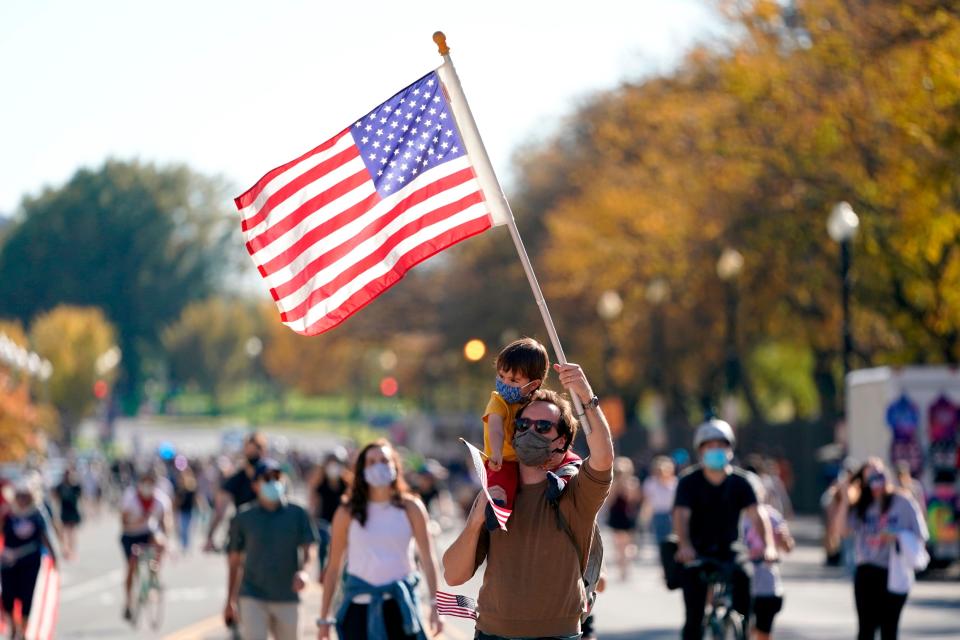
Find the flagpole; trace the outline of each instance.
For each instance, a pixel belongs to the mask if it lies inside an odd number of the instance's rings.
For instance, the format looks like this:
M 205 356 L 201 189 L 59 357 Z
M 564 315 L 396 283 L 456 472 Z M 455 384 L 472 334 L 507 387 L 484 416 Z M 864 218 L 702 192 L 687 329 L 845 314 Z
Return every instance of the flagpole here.
M 432 36 L 445 63 L 437 70 L 448 94 L 448 99 L 462 138 L 477 174 L 478 179 L 495 223 L 506 224 L 518 253 L 559 363 L 567 364 L 566 358 L 550 313 L 528 255 L 518 230 L 508 201 L 497 178 L 480 135 L 451 58 L 445 35 L 439 31 Z M 584 432 L 589 435 L 591 431 L 580 398 L 572 391 L 570 395 Z

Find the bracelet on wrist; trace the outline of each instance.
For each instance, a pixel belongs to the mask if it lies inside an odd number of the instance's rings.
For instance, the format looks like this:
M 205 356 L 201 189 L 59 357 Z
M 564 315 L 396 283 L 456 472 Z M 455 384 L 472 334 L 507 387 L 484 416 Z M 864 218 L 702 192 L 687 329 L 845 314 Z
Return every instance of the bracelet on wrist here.
M 327 618 L 319 617 L 316 620 L 316 625 L 319 627 L 328 626 L 332 626 L 336 625 L 336 619 L 328 617 Z

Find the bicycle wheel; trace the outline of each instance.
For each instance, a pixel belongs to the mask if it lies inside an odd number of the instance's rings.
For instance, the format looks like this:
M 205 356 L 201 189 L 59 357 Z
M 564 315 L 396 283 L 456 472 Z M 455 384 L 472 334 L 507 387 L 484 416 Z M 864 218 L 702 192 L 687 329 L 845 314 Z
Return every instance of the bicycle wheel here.
M 721 635 L 715 637 L 719 640 L 746 640 L 743 627 L 742 616 L 738 613 L 732 611 L 725 616 L 721 622 Z
M 130 601 L 130 617 L 129 622 L 135 628 L 137 628 L 140 618 L 142 607 L 144 587 L 141 576 L 141 567 L 138 565 L 133 574 L 133 592 Z
M 151 584 L 147 591 L 146 598 L 143 604 L 144 613 L 147 623 L 154 632 L 159 629 L 163 622 L 164 608 L 163 593 L 161 588 L 155 584 Z
M 704 625 L 705 632 L 704 636 L 710 638 L 710 640 L 725 640 L 723 625 L 723 621 L 717 617 L 715 613 L 711 612 L 706 619 Z

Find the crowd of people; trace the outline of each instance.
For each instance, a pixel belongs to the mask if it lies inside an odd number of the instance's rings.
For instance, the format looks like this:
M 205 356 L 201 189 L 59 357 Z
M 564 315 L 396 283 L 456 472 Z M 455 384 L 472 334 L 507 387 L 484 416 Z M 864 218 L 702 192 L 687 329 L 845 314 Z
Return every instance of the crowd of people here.
M 226 594 L 222 619 L 240 638 L 294 639 L 301 624 L 299 599 L 310 581 L 322 584 L 317 637 L 386 640 L 426 639 L 441 631 L 439 575 L 453 588 L 483 573 L 476 609 L 476 637 L 485 640 L 528 638 L 595 638 L 591 606 L 607 575 L 596 553 L 597 522 L 607 525 L 614 545 L 608 561 L 618 580 L 628 580 L 644 541 L 657 551 L 668 587 L 682 589 L 685 611 L 682 638 L 702 638 L 708 595 L 706 573 L 724 567 L 744 631 L 761 640 L 772 637 L 774 619 L 786 600 L 778 559 L 793 549 L 788 471 L 771 458 L 750 455 L 736 463 L 736 434 L 723 420 L 709 419 L 695 431 L 691 455 L 684 451 L 640 460 L 615 456 L 607 422 L 583 370 L 571 364 L 548 366 L 543 345 L 528 339 L 507 346 L 497 360 L 496 390 L 485 410 L 485 475 L 492 499 L 489 503 L 462 461 L 429 461 L 380 439 L 360 447 L 337 446 L 317 457 L 278 454 L 264 433 L 249 433 L 237 455 L 191 458 L 166 451 L 142 460 L 74 459 L 48 487 L 39 472 L 28 469 L 2 492 L 0 519 L 4 541 L 0 574 L 3 612 L 15 638 L 22 636 L 42 553 L 68 563 L 84 552 L 75 533 L 86 519 L 102 517 L 108 504 L 120 514 L 120 546 L 125 569 L 123 618 L 131 619 L 131 590 L 139 548 L 150 547 L 157 572 L 170 548 L 225 552 Z M 893 638 L 927 535 L 916 489 L 902 473 L 898 486 L 878 459 L 843 473 L 825 497 L 827 538 L 832 549 L 848 548 L 861 638 Z M 543 386 L 551 370 L 577 404 Z M 444 529 L 456 537 L 438 559 L 436 536 Z M 586 457 L 571 449 L 582 430 Z

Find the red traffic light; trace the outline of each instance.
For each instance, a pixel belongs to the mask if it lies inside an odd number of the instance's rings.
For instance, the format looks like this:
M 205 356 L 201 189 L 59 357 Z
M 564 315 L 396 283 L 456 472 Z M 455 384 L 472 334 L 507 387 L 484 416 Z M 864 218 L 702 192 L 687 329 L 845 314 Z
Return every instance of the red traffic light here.
M 397 394 L 398 390 L 398 384 L 397 379 L 391 376 L 383 378 L 380 383 L 380 389 L 382 396 L 391 397 Z
M 103 380 L 97 380 L 93 386 L 93 390 L 94 396 L 98 399 L 103 399 L 107 396 L 109 389 L 108 384 Z

